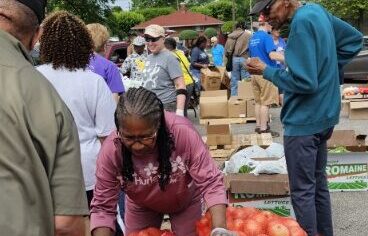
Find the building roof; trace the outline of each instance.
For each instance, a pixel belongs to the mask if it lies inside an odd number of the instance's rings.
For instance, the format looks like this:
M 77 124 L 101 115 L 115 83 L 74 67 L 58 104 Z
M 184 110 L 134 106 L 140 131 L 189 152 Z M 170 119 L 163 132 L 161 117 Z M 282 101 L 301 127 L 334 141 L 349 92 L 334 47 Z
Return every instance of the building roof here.
M 207 26 L 214 25 L 212 26 L 222 25 L 224 22 L 214 18 L 203 14 L 191 12 L 187 10 L 180 10 L 170 14 L 157 17 L 150 20 L 137 25 L 132 28 L 134 30 L 138 30 L 143 29 L 149 25 L 156 24 L 160 25 L 165 28 L 178 28 L 182 27 L 203 26 Z

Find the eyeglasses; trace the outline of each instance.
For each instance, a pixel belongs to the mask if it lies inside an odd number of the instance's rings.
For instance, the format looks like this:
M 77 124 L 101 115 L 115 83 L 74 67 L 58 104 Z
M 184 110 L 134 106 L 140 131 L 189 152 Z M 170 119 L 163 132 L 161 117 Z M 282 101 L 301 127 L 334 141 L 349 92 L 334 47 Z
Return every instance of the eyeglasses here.
M 154 141 L 157 136 L 157 130 L 153 135 L 147 136 L 143 136 L 139 137 L 135 136 L 125 136 L 120 133 L 120 132 L 118 133 L 122 141 L 126 144 L 130 146 L 131 146 L 137 142 L 138 142 L 144 145 L 149 145 L 153 144 Z
M 158 38 L 152 37 L 147 37 L 146 35 L 145 40 L 147 43 L 150 42 L 156 42 L 162 38 L 163 37 L 156 37 Z

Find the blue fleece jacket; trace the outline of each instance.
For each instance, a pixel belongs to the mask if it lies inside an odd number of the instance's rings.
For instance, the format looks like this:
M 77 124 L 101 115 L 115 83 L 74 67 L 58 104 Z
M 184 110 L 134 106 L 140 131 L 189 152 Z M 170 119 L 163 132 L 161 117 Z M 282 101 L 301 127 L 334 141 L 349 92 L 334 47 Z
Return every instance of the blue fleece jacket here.
M 358 54 L 362 47 L 362 34 L 354 28 L 345 22 L 333 16 L 318 4 L 305 4 L 298 9 L 294 15 L 290 27 L 290 32 L 287 45 L 285 52 L 285 58 L 288 69 L 285 70 L 269 67 L 265 70 L 263 76 L 284 91 L 284 105 L 281 114 L 281 119 L 284 126 L 284 132 L 285 136 L 303 136 L 316 134 L 334 126 L 338 123 L 341 106 L 339 73 L 343 68 L 352 58 Z

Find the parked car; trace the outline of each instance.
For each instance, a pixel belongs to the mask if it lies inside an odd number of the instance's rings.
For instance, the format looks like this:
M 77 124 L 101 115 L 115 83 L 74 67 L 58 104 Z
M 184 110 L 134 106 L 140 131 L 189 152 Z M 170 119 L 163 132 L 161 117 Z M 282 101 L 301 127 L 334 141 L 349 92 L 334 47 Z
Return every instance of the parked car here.
M 123 63 L 127 56 L 127 48 L 129 47 L 129 43 L 128 43 L 124 41 L 119 41 L 121 42 L 108 42 L 105 48 L 105 58 L 113 62 L 118 66 L 120 67 L 122 63 Z
M 353 59 L 349 64 L 345 66 L 344 71 L 344 78 L 345 80 L 364 81 L 368 82 L 368 36 L 364 36 L 363 50 L 358 54 L 358 56 Z

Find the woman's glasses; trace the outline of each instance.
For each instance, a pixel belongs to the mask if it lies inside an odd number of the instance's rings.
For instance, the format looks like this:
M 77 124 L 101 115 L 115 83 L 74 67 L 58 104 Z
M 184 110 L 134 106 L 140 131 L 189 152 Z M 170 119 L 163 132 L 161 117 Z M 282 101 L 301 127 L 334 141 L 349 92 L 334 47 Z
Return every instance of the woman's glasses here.
M 122 135 L 119 131 L 119 135 L 122 141 L 129 146 L 130 146 L 138 142 L 144 145 L 152 145 L 155 140 L 155 139 L 157 136 L 157 130 L 154 134 L 147 136 L 143 136 L 139 137 L 135 136 L 128 136 Z

